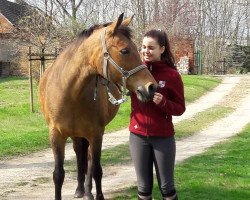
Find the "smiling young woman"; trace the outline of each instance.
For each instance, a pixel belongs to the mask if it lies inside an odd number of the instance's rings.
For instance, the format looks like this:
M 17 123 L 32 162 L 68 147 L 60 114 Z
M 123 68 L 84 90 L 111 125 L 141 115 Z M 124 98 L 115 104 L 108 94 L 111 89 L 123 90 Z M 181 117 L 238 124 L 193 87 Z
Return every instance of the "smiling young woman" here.
M 143 38 L 142 47 L 141 51 L 144 61 L 160 61 L 161 59 L 161 55 L 164 51 L 165 50 L 165 46 L 160 46 L 157 41 L 153 38 L 151 37 L 147 37 L 147 36 Z
M 175 154 L 176 150 L 174 134 L 175 134 L 172 119 L 173 115 L 178 116 L 183 114 L 185 110 L 184 88 L 181 77 L 174 64 L 174 57 L 170 50 L 169 41 L 165 32 L 158 30 L 151 30 L 145 34 L 142 43 L 141 53 L 144 62 L 157 82 L 159 86 L 154 95 L 153 100 L 146 103 L 142 103 L 138 101 L 134 93 L 131 94 L 131 117 L 129 129 L 131 133 L 130 136 L 130 151 L 134 164 L 137 177 L 138 197 L 139 200 L 152 200 L 153 174 L 153 164 L 155 167 L 158 181 L 162 195 L 163 200 L 178 200 L 174 182 L 174 172 Z

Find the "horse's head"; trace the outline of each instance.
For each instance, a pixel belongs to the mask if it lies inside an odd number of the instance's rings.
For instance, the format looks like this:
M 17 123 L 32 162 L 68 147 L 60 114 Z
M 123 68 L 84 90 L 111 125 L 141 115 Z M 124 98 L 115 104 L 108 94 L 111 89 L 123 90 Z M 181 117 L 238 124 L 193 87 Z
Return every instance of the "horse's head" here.
M 130 92 L 135 92 L 139 100 L 145 102 L 151 100 L 157 88 L 157 84 L 155 80 L 147 68 L 142 62 L 139 53 L 135 44 L 131 39 L 131 29 L 127 28 L 132 19 L 132 17 L 123 20 L 123 14 L 121 14 L 118 19 L 118 20 L 112 23 L 108 24 L 103 28 L 95 32 L 100 36 L 102 45 L 101 50 L 101 56 L 99 62 L 101 65 L 99 64 L 98 72 L 107 79 L 123 87 L 126 87 Z

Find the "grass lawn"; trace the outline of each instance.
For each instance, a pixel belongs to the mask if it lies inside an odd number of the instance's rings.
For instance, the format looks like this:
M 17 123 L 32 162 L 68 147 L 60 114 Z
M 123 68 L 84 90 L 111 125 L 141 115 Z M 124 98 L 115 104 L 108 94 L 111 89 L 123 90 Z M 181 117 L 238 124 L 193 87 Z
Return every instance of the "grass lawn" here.
M 8 78 L 0 79 L 0 145 L 0 157 L 19 155 L 22 154 L 26 154 L 49 147 L 48 140 L 48 130 L 44 120 L 39 112 L 31 113 L 29 109 L 29 98 L 28 79 L 12 77 Z M 38 110 L 38 104 L 35 105 L 36 110 Z M 37 102 L 37 98 L 34 99 Z
M 184 120 L 176 124 L 175 126 L 176 136 L 175 134 L 176 139 L 179 139 L 190 136 L 206 128 L 211 124 L 217 120 L 224 117 L 230 113 L 234 111 L 234 109 L 229 107 L 216 106 L 211 108 L 203 112 L 199 113 L 196 114 L 196 115 L 189 119 Z
M 40 150 L 49 147 L 48 134 L 48 129 L 46 124 L 40 111 L 37 95 L 37 83 L 34 83 L 34 103 L 35 113 L 30 113 L 29 94 L 29 82 L 27 78 L 16 77 L 0 78 L 0 159 L 2 158 L 25 154 Z M 187 76 L 183 76 L 183 80 L 185 88 L 185 94 L 187 102 L 188 104 L 198 98 L 219 84 L 220 79 L 214 77 L 200 76 L 193 76 L 189 75 Z M 111 132 L 128 126 L 129 122 L 130 107 L 130 103 L 129 101 L 121 105 L 118 113 L 115 118 L 106 128 L 106 132 Z
M 185 95 L 185 99 L 187 103 L 190 103 L 197 99 L 203 95 L 208 91 L 209 91 L 216 86 L 217 86 L 220 81 L 220 79 L 218 78 L 206 76 L 188 75 L 183 75 L 182 77 L 184 84 Z
M 242 133 L 231 140 L 217 145 L 202 155 L 197 156 L 186 161 L 177 167 L 176 174 L 177 187 L 180 195 L 180 199 L 187 199 L 185 200 L 197 199 L 204 200 L 202 199 L 217 200 L 225 199 L 230 200 L 245 200 L 250 199 L 250 150 L 249 146 L 250 142 L 249 131 L 250 133 L 250 123 Z
M 184 200 L 220 200 L 224 199 L 229 200 L 245 200 L 250 199 L 250 147 L 249 149 L 250 139 L 249 135 L 250 129 L 250 123 L 240 134 L 225 142 L 217 144 L 204 153 L 200 155 L 192 157 L 191 158 L 176 166 L 175 172 L 176 186 L 178 191 L 179 199 Z M 117 200 L 126 200 L 124 199 L 136 200 L 136 188 L 132 187 L 130 190 L 124 192 L 122 196 L 115 198 Z M 162 199 L 157 184 L 155 180 L 154 189 L 154 199 L 158 200 Z

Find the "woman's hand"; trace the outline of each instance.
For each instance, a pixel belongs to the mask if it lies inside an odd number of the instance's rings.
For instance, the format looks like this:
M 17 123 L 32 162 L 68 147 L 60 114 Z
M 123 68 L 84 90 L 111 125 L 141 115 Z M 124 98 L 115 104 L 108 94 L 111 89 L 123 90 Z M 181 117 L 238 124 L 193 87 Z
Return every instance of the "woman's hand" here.
M 158 105 L 159 104 L 160 104 L 163 99 L 163 95 L 159 93 L 155 92 L 153 99 L 153 102 Z

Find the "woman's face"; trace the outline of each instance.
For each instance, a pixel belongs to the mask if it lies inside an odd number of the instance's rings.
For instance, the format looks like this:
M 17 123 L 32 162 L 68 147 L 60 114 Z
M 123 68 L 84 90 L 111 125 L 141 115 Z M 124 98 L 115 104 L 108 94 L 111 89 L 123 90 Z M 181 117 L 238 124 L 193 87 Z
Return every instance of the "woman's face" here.
M 164 51 L 165 49 L 164 45 L 163 47 L 160 47 L 160 46 L 155 38 L 149 37 L 144 37 L 142 43 L 142 48 L 141 50 L 143 61 L 160 61 L 161 59 L 161 55 Z

